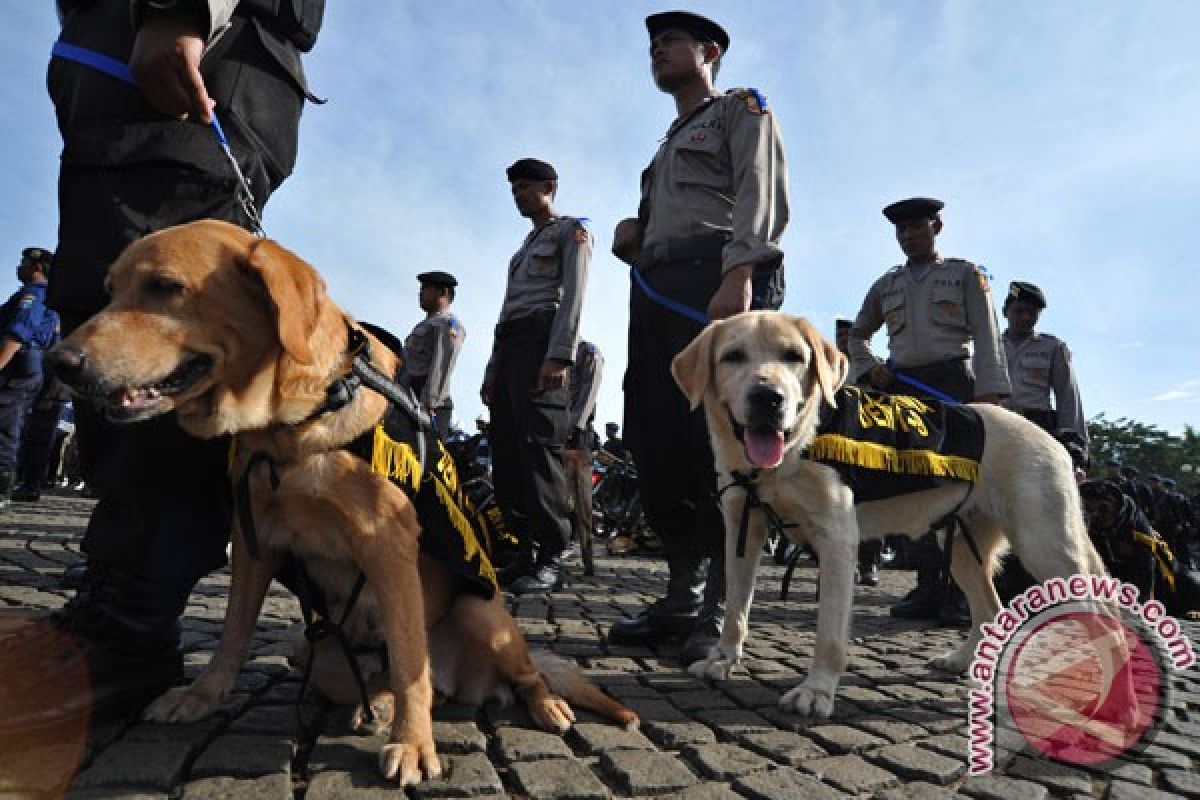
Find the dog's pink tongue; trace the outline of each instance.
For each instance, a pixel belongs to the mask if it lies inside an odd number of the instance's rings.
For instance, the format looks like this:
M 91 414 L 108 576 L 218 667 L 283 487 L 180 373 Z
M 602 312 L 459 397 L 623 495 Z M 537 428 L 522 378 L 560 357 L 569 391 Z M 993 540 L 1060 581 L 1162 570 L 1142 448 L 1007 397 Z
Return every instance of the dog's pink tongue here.
M 744 438 L 747 457 L 754 466 L 761 468 L 774 468 L 782 461 L 785 441 L 784 433 L 776 431 L 746 431 Z

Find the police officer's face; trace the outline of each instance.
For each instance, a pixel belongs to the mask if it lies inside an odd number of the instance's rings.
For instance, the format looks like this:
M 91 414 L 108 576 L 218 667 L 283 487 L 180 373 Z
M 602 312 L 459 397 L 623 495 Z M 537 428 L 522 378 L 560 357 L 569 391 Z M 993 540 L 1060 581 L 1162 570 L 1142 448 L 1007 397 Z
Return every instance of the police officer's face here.
M 515 204 L 521 216 L 530 217 L 542 211 L 546 211 L 550 209 L 553 196 L 553 181 L 535 181 L 523 179 L 511 182 L 511 189 Z
M 941 228 L 941 221 L 937 219 L 925 218 L 924 219 L 904 221 L 896 224 L 896 238 L 903 252 L 909 259 L 918 260 L 932 256 L 935 251 L 935 239 Z
M 28 283 L 33 280 L 36 274 L 39 270 L 39 265 L 27 258 L 23 258 L 17 268 L 17 278 L 20 283 Z
M 676 30 L 666 30 L 652 40 L 650 48 L 652 75 L 656 85 L 663 91 L 668 92 L 688 83 L 703 75 L 707 47 L 688 32 Z
M 1009 302 L 1004 314 L 1011 332 L 1018 334 L 1029 335 L 1034 329 L 1040 316 L 1041 310 L 1036 304 L 1021 300 Z
M 425 283 L 420 284 L 419 299 L 419 304 L 422 310 L 428 312 L 434 312 L 439 310 L 439 299 L 443 291 L 442 287 L 433 284 Z

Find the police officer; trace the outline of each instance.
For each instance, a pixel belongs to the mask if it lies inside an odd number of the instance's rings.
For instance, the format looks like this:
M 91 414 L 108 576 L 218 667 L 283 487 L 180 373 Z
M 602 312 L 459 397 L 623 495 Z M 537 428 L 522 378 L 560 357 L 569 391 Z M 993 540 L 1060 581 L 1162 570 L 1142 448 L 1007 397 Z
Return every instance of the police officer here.
M 45 306 L 46 286 L 53 254 L 44 248 L 30 247 L 22 251 L 17 276 L 22 285 L 0 308 L 0 508 L 7 506 L 13 492 L 25 418 L 42 384 L 42 352 L 57 341 L 59 330 L 59 316 Z
M 1013 281 L 1010 286 L 1001 310 L 1008 323 L 1003 338 L 1012 392 L 1004 401 L 1004 406 L 1031 420 L 1064 443 L 1075 442 L 1087 449 L 1088 432 L 1069 350 L 1064 342 L 1051 334 L 1036 332 L 1034 328 L 1046 303 L 1043 292 L 1031 282 Z
M 466 338 L 465 328 L 450 308 L 455 298 L 457 281 L 453 275 L 442 271 L 431 271 L 417 275 L 420 286 L 419 302 L 422 310 L 426 312 L 426 318 L 415 326 L 405 342 L 406 367 L 412 387 L 416 392 L 423 407 L 433 414 L 437 433 L 442 439 L 446 439 L 453 412 L 453 403 L 450 393 L 450 379 L 460 350 Z
M 532 222 L 532 228 L 509 263 L 507 287 L 495 332 L 494 346 L 481 390 L 481 400 L 490 407 L 495 489 L 501 508 L 524 515 L 531 531 L 516 568 L 509 575 L 513 593 L 548 592 L 565 586 L 565 551 L 570 535 L 563 456 L 570 429 L 568 373 L 575 358 L 579 322 L 594 240 L 580 219 L 557 214 L 553 206 L 559 176 L 550 163 L 525 157 L 506 169 L 517 211 Z
M 647 17 L 652 77 L 659 89 L 673 97 L 677 114 L 641 179 L 641 201 L 636 219 L 622 220 L 615 231 L 613 253 L 634 267 L 631 293 L 628 366 L 624 382 L 626 440 L 637 466 L 640 491 L 649 526 L 662 538 L 669 574 L 666 595 L 633 618 L 615 623 L 608 638 L 620 644 L 645 644 L 685 638 L 681 656 L 686 664 L 704 657 L 719 638 L 724 603 L 723 522 L 716 502 L 714 465 L 702 411 L 692 411 L 670 375 L 670 361 L 700 332 L 708 318 L 719 319 L 753 308 L 778 308 L 783 298 L 783 256 L 779 241 L 788 220 L 787 171 L 779 128 L 763 94 L 754 89 L 737 89 L 721 94 L 713 83 L 731 40 L 723 28 L 708 18 L 685 12 L 665 12 Z
M 591 453 L 594 448 L 596 437 L 593 426 L 597 400 L 603 372 L 604 356 L 594 343 L 580 339 L 570 374 L 570 430 L 564 456 L 564 463 L 569 490 L 573 499 L 571 518 L 573 540 L 581 546 L 590 543 L 593 530 Z
M 58 0 L 62 44 L 49 66 L 47 82 L 63 143 L 59 180 L 59 239 L 46 302 L 60 313 L 67 334 L 108 302 L 104 284 L 109 266 L 129 243 L 156 229 L 201 218 L 219 218 L 250 228 L 270 196 L 291 172 L 297 156 L 299 120 L 308 90 L 300 55 L 313 47 L 323 18 L 324 0 L 206 0 Z M 0 711 L 0 735 L 82 718 L 93 722 L 132 713 L 182 677 L 179 618 L 199 577 L 224 564 L 232 513 L 227 440 L 197 440 L 183 433 L 172 416 L 117 427 L 81 403 L 76 410 L 81 464 L 89 486 L 100 493 L 82 543 L 89 560 L 86 586 L 48 620 L 60 633 L 0 644 L 0 661 L 12 658 L 38 687 L 27 695 L 53 699 L 32 708 L 6 704 Z M 254 200 L 238 195 L 234 171 L 209 122 L 214 109 Z M 77 58 L 82 49 L 129 64 L 132 84 Z M 0 664 L 0 685 L 13 676 L 8 665 Z
M 941 200 L 917 196 L 884 207 L 883 214 L 895 227 L 897 240 L 907 260 L 889 270 L 872 285 L 855 320 L 850 336 L 851 374 L 865 375 L 877 390 L 920 396 L 923 391 L 900 380 L 904 375 L 961 402 L 975 401 L 996 403 L 1010 392 L 1008 373 L 985 271 L 966 260 L 940 257 L 936 248 L 936 236 L 942 231 Z M 969 625 L 969 615 L 962 592 L 951 582 L 951 596 L 943 602 L 939 578 L 943 560 L 932 534 L 914 543 L 918 587 L 890 611 L 894 617 L 940 619 L 946 624 Z M 886 362 L 872 352 L 869 340 L 886 322 L 890 357 Z

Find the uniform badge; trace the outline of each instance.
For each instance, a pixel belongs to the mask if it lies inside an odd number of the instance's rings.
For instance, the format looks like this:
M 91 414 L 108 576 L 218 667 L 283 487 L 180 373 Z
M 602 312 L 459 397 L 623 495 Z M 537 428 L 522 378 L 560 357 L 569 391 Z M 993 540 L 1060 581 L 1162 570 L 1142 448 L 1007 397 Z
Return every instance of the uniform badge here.
M 21 296 L 19 304 L 19 307 L 23 309 L 31 307 L 33 304 L 35 299 L 33 295 L 26 294 Z
M 583 244 L 587 243 L 589 236 L 588 232 L 584 226 L 580 225 L 575 228 L 574 235 L 574 241 L 579 244 Z
M 990 286 L 988 277 L 986 271 L 980 266 L 976 266 L 975 271 L 976 277 L 979 283 L 980 289 L 986 293 L 990 292 Z

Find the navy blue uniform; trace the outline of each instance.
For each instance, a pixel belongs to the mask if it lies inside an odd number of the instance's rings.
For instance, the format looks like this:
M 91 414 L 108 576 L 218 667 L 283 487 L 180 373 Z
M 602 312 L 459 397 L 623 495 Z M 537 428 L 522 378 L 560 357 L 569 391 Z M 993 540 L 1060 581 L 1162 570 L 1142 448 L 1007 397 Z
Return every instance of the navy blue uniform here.
M 2 481 L 9 486 L 17 464 L 23 422 L 31 404 L 42 384 L 42 352 L 57 341 L 59 329 L 59 316 L 45 306 L 46 285 L 32 283 L 24 286 L 10 297 L 0 309 L 0 337 L 18 340 L 22 346 L 0 373 L 0 471 L 5 477 Z

